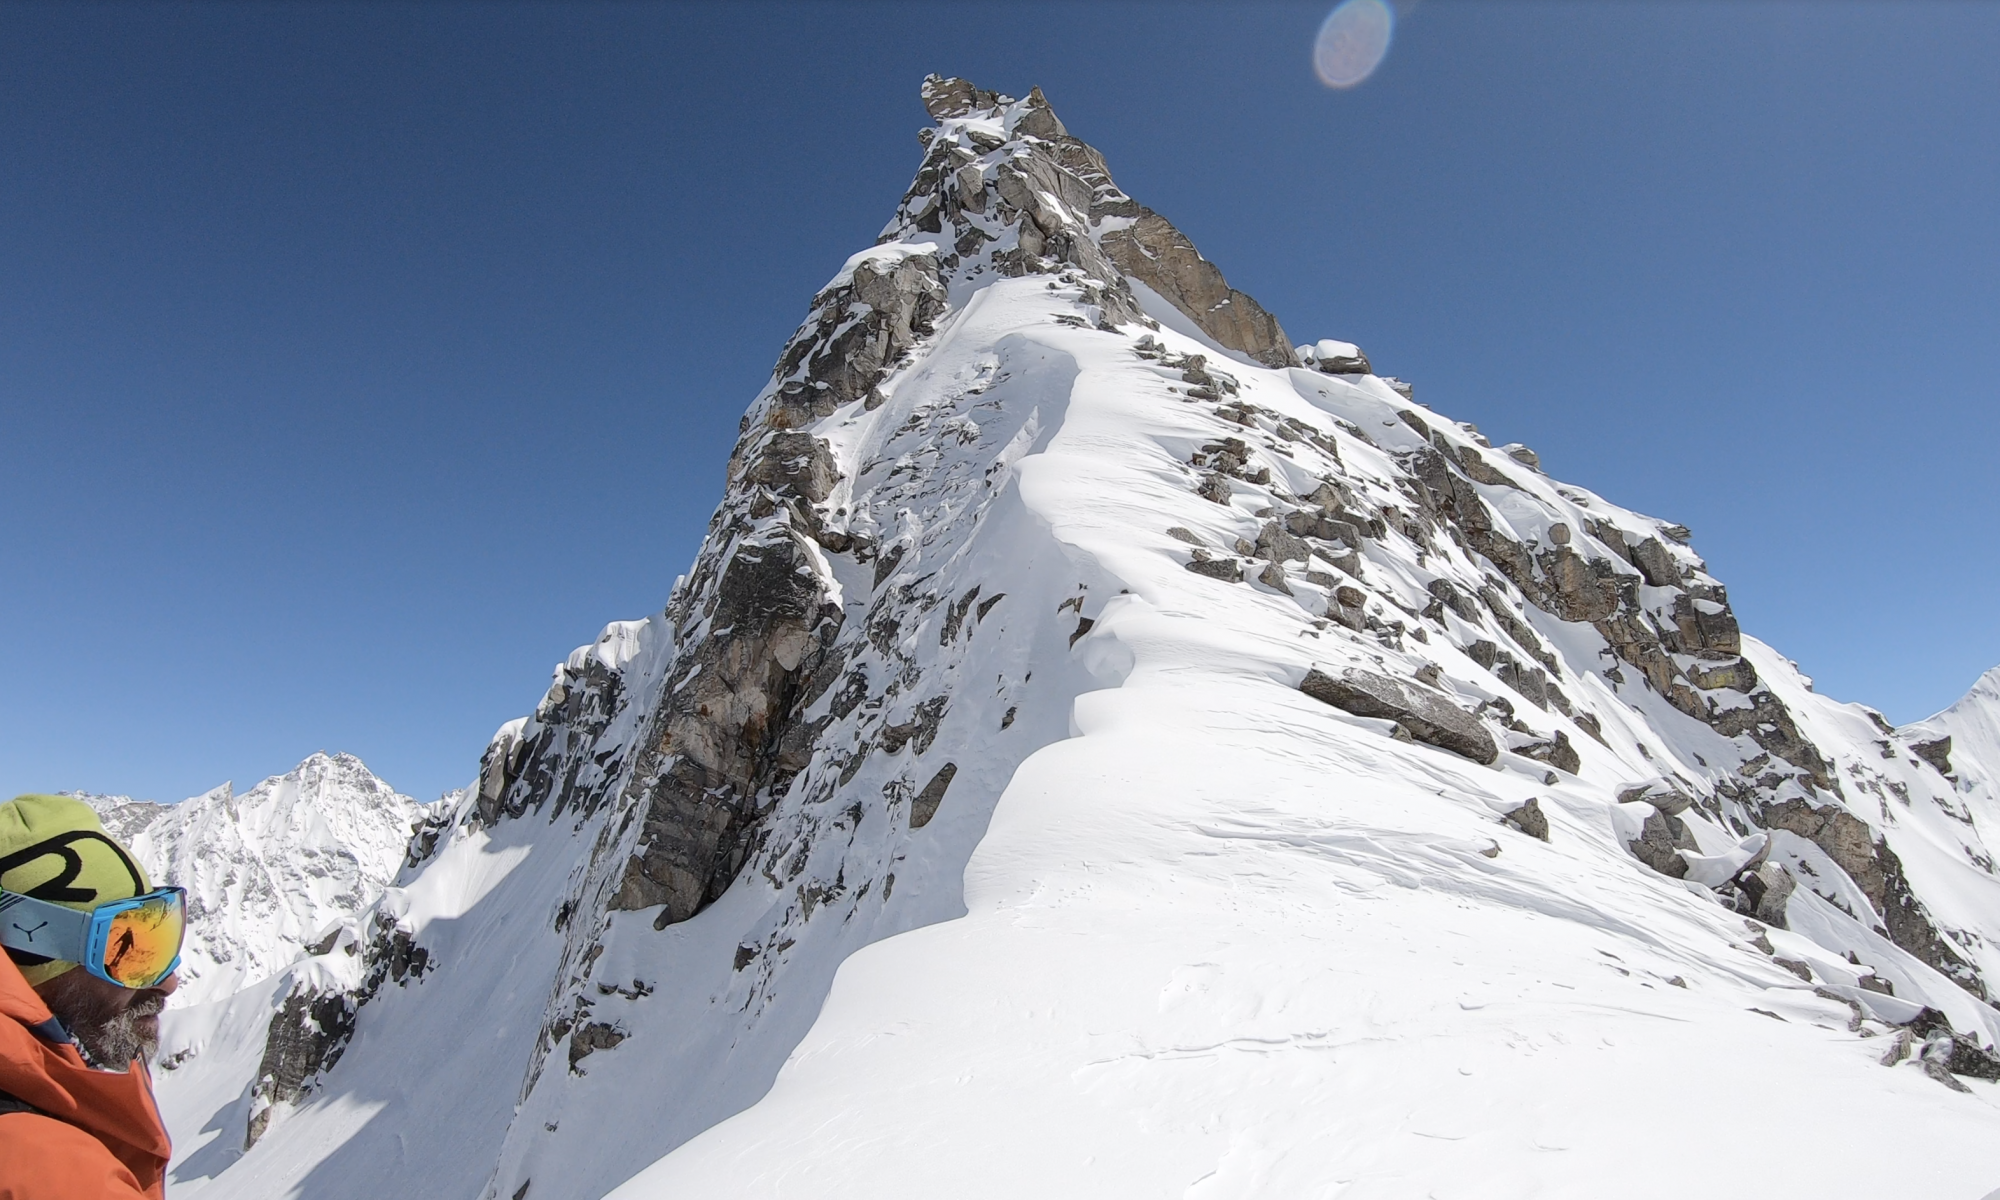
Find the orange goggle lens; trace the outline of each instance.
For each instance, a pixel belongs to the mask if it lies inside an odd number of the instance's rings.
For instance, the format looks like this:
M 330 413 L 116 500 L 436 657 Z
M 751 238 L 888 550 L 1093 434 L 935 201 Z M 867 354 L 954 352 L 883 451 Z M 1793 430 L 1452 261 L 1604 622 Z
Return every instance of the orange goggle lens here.
M 184 895 L 177 890 L 146 897 L 140 903 L 111 915 L 105 934 L 101 961 L 105 976 L 127 988 L 145 988 L 158 983 L 176 963 L 182 946 L 186 922 Z

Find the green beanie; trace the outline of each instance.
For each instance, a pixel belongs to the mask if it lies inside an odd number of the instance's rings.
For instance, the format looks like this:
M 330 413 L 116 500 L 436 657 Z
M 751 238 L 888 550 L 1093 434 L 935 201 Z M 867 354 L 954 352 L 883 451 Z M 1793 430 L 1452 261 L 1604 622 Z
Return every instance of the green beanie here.
M 134 897 L 152 890 L 142 867 L 106 832 L 96 812 L 87 804 L 67 797 L 30 794 L 0 804 L 0 889 L 85 911 L 107 902 Z M 38 985 L 73 969 L 77 964 L 9 949 L 9 953 L 31 985 Z

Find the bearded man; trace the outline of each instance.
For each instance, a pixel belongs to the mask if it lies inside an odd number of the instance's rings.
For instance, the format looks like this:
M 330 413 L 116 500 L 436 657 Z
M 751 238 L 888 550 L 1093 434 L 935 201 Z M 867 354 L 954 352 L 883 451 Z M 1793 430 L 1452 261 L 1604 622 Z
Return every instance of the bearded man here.
M 159 1013 L 174 989 L 186 911 L 179 888 L 154 889 L 127 849 L 111 838 L 90 806 L 69 798 L 29 794 L 0 805 L 0 1037 L 0 1200 L 162 1200 L 170 1145 L 152 1096 L 148 1066 L 159 1043 Z

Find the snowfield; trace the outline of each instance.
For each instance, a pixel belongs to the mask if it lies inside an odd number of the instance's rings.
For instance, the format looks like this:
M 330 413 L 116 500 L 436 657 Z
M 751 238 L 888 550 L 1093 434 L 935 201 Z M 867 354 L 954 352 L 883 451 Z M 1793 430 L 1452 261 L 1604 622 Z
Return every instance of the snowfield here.
M 1683 529 L 1546 477 L 1533 454 L 1435 414 L 1333 337 L 1299 346 L 1164 221 L 1127 198 L 1036 93 L 1019 102 L 933 78 L 924 164 L 880 245 L 852 256 L 821 293 L 747 416 L 709 539 L 662 614 L 616 625 L 564 663 L 534 713 L 500 730 L 466 793 L 426 812 L 394 882 L 280 974 L 167 1020 L 182 1062 L 162 1078 L 177 1196 L 530 1200 L 762 1197 L 1682 1197 L 1692 1194 L 1979 1199 L 2000 1188 L 2000 1012 L 1987 998 L 2000 975 L 2000 669 L 1951 710 L 1909 728 L 1816 694 L 1794 663 L 1745 635 Z

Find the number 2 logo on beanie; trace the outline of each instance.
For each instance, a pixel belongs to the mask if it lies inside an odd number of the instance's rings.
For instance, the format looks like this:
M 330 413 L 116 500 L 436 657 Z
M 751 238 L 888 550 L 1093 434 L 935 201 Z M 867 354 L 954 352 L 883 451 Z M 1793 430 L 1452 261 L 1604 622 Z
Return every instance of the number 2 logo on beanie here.
M 23 796 L 0 806 L 0 889 L 80 909 L 150 891 L 144 872 L 123 848 L 105 832 L 95 811 L 81 801 L 55 796 Z

